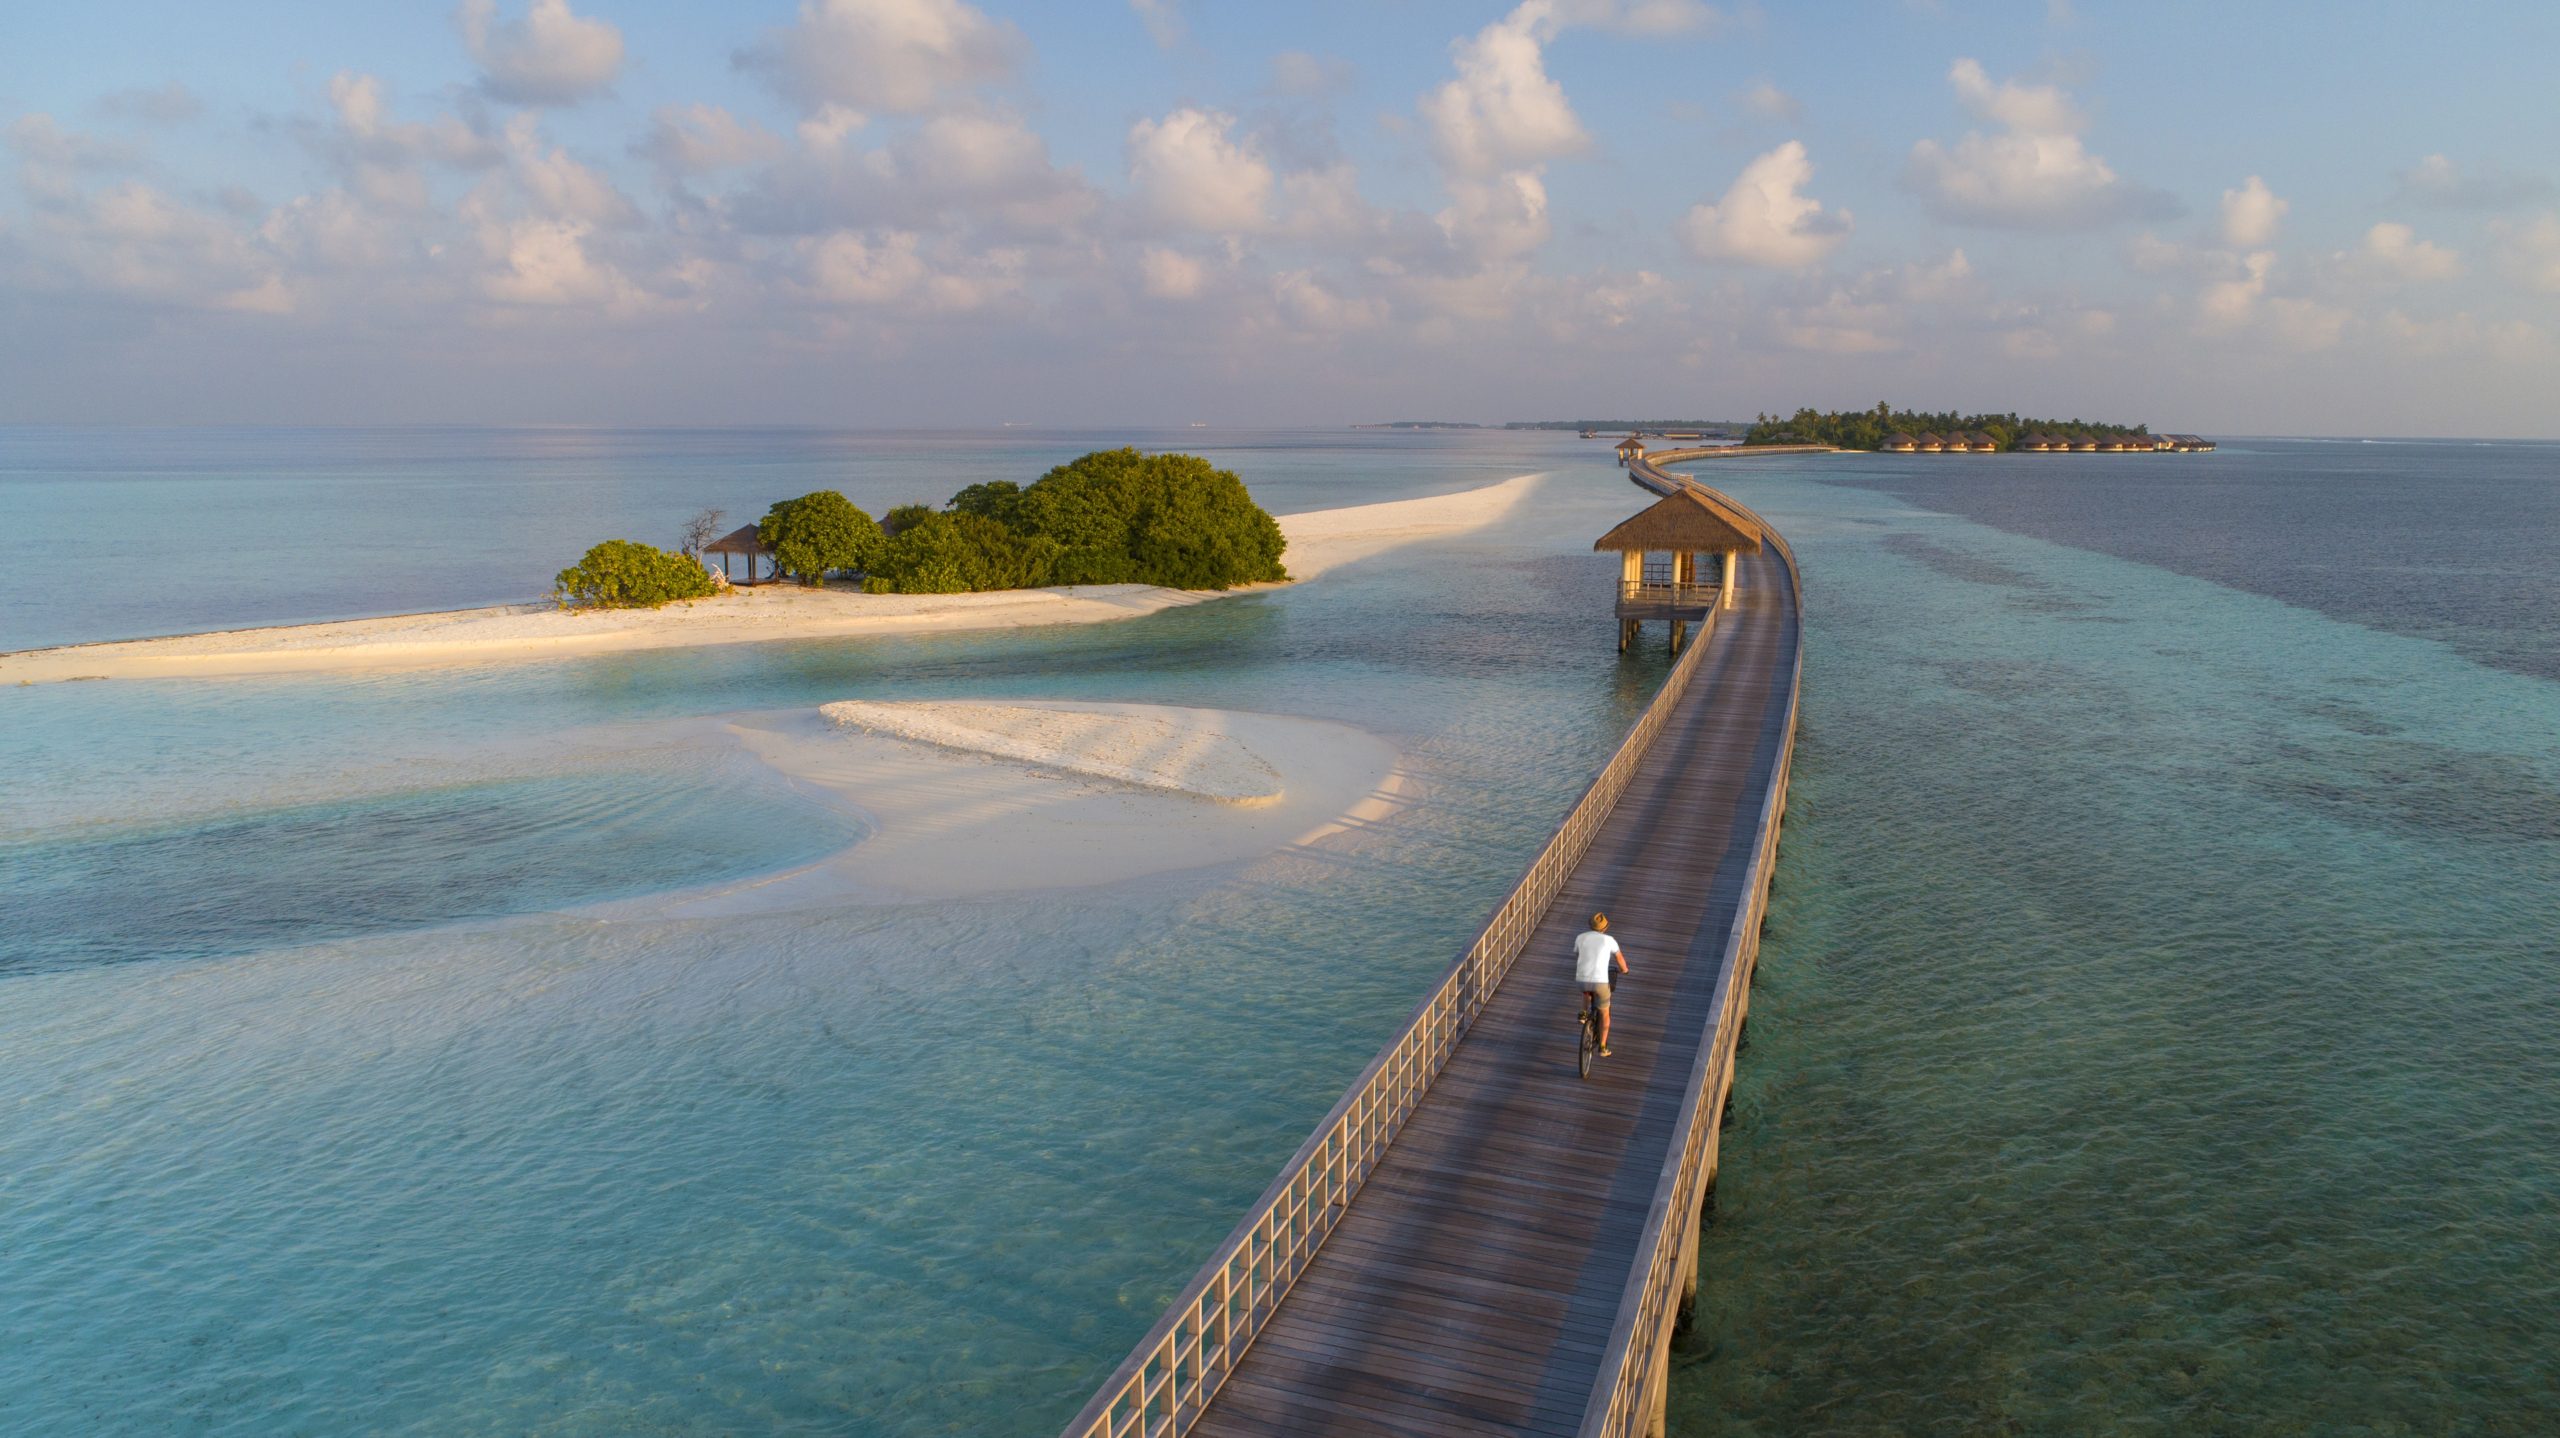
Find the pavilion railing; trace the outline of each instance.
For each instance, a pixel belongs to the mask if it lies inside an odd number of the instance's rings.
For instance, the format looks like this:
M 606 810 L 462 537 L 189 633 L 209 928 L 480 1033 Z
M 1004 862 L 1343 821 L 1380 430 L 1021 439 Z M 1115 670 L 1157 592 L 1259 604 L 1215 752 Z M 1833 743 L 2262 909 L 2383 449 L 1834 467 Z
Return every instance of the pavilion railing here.
M 1708 645 L 1699 641 L 1687 648 L 1631 730 L 1467 949 L 1322 1122 L 1146 1336 L 1065 1430 L 1067 1438 L 1175 1438 L 1191 1429 L 1327 1238 L 1503 979 L 1555 896 L 1584 856 L 1697 672 Z M 1702 642 L 1713 629 L 1712 612 L 1699 631 Z

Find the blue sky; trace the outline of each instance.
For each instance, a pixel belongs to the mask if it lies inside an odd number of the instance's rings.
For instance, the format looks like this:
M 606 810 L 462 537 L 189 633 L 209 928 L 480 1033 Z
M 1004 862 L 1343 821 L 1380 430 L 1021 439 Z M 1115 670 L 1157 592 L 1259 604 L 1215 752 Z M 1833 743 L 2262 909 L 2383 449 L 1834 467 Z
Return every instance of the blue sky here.
M 1805 404 L 2004 408 L 2224 432 L 2560 435 L 2560 109 L 2548 97 L 2560 8 L 1899 3 L 1717 8 L 1690 0 L 1255 6 L 1176 0 L 1037 6 L 938 0 L 802 0 L 723 6 L 536 0 L 400 7 L 295 3 L 12 7 L 0 19 L 0 421 L 1259 424 L 1616 414 L 1718 417 Z

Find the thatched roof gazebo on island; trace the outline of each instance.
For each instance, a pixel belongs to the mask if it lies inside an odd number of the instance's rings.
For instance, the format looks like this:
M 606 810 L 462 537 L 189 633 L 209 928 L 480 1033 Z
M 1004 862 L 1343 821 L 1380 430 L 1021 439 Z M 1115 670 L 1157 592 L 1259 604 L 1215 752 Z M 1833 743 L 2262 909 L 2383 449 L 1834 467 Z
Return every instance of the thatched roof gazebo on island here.
M 722 577 L 736 583 L 753 585 L 780 578 L 778 567 L 762 581 L 757 576 L 757 563 L 759 559 L 770 561 L 773 553 L 761 543 L 757 526 L 751 524 L 740 528 L 704 546 L 702 552 L 706 556 L 716 554 L 720 556 Z M 730 561 L 732 556 L 745 557 L 748 575 L 742 580 L 736 580 L 731 576 Z
M 1680 650 L 1689 622 L 1707 620 L 1715 609 L 1733 604 L 1740 554 L 1761 552 L 1766 534 L 1759 520 L 1713 491 L 1692 482 L 1620 524 L 1594 542 L 1593 550 L 1622 553 L 1622 574 L 1617 608 L 1620 653 L 1629 648 L 1645 620 L 1667 621 L 1672 652 Z M 1713 582 L 1701 578 L 1701 556 L 1717 556 Z

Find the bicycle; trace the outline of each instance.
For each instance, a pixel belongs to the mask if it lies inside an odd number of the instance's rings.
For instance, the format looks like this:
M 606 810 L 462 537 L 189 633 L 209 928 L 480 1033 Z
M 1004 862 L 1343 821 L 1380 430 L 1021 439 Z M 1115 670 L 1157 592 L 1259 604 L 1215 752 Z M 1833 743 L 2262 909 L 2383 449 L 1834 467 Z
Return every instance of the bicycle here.
M 1583 994 L 1583 1003 L 1578 1017 L 1579 1031 L 1577 1063 L 1580 1078 L 1587 1080 L 1600 1047 L 1600 1018 L 1596 996 L 1586 990 Z

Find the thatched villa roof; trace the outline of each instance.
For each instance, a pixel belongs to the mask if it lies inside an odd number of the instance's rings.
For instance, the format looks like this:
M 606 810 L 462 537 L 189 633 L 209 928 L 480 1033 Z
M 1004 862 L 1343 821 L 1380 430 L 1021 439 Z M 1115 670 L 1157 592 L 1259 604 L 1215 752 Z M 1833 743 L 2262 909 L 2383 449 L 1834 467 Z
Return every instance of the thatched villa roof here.
M 703 552 L 709 554 L 729 554 L 754 557 L 768 556 L 772 553 L 760 543 L 757 525 L 746 525 L 704 546 Z
M 1759 552 L 1763 545 L 1762 525 L 1713 491 L 1697 485 L 1687 485 L 1622 523 L 1593 543 L 1595 551 Z

